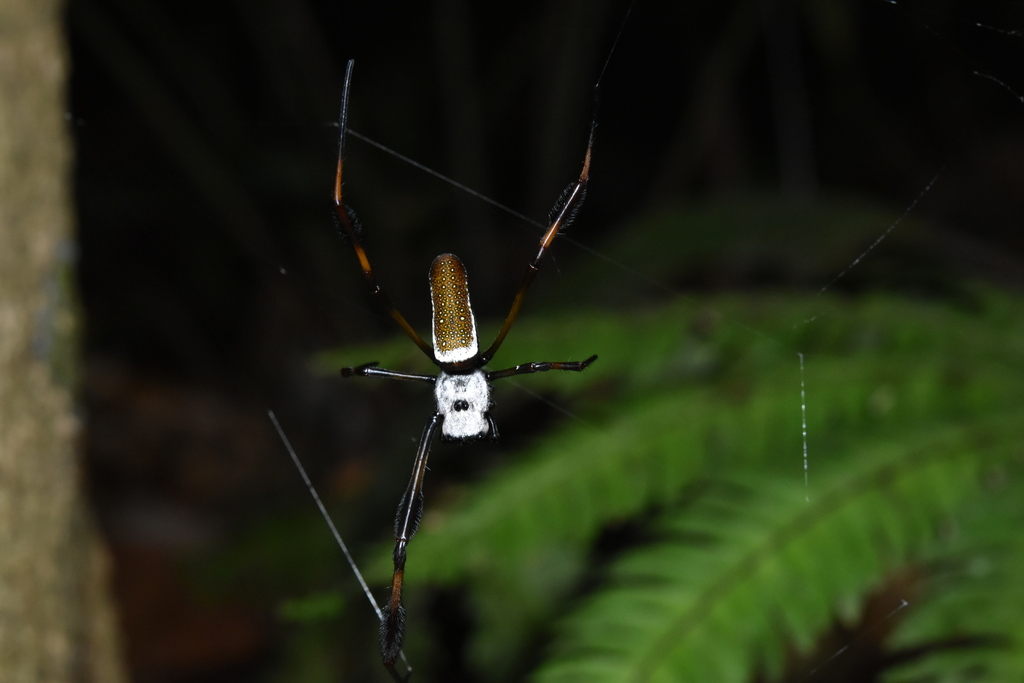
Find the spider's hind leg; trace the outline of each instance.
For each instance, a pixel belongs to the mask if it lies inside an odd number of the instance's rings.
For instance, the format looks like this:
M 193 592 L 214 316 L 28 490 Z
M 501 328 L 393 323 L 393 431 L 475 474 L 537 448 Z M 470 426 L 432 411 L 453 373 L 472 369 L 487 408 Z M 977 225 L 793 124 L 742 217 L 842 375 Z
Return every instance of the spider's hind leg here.
M 377 281 L 372 267 L 361 240 L 362 229 L 352 209 L 343 200 L 343 175 L 348 115 L 348 110 L 354 61 L 349 59 L 345 72 L 339 121 L 339 134 L 338 155 L 333 193 L 336 217 L 340 228 L 339 232 L 345 237 L 354 251 L 371 293 L 378 306 L 389 315 L 429 359 L 434 360 L 434 353 L 432 347 L 424 341 L 399 312 Z

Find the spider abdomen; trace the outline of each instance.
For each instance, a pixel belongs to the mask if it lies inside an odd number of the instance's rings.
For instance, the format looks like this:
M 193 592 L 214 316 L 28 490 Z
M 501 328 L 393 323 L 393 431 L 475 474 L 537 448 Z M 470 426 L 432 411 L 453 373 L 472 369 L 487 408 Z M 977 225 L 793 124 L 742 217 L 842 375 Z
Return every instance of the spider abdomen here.
M 454 254 L 442 254 L 435 259 L 430 270 L 430 283 L 433 311 L 432 323 L 434 354 L 437 363 L 451 363 L 464 361 L 478 355 L 478 344 L 475 320 L 470 303 L 465 266 Z
M 485 438 L 490 435 L 491 423 L 488 414 L 490 406 L 490 386 L 482 369 L 463 374 L 449 374 L 442 371 L 438 374 L 435 385 L 435 395 L 437 406 L 437 412 L 443 416 L 442 428 L 442 438 L 449 440 L 465 441 Z

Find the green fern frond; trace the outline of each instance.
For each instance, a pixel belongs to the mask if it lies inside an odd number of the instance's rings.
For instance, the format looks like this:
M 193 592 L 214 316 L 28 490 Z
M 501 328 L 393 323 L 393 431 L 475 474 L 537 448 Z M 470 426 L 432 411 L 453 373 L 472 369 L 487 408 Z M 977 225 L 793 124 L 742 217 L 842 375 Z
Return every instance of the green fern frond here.
M 421 557 L 413 574 L 434 580 L 446 580 L 512 560 L 540 544 L 587 544 L 603 526 L 673 500 L 696 479 L 753 469 L 781 471 L 802 481 L 802 456 L 799 364 L 795 353 L 782 346 L 778 337 L 765 337 L 766 354 L 754 343 L 746 343 L 747 356 L 735 355 L 711 377 L 679 381 L 667 387 L 654 378 L 646 386 L 601 394 L 606 404 L 600 427 L 574 424 L 540 442 L 528 456 L 515 458 L 507 469 L 483 484 L 454 512 L 431 510 L 412 552 Z M 993 352 L 1000 339 L 975 322 L 972 340 L 953 355 L 941 339 L 966 323 L 952 311 L 940 317 L 927 309 L 894 302 L 869 304 L 837 318 L 847 322 L 846 336 L 830 331 L 825 339 L 805 340 L 813 351 L 807 358 L 808 424 L 813 469 L 823 452 L 831 459 L 849 457 L 866 437 L 892 432 L 894 439 L 914 425 L 977 417 L 1024 400 L 1024 386 L 1007 368 L 1014 354 Z M 640 342 L 661 337 L 672 324 L 667 313 L 661 316 L 640 315 L 629 325 L 578 324 L 575 331 L 598 341 L 625 327 Z M 561 378 L 561 386 L 602 381 L 629 366 L 629 357 L 611 343 L 605 356 L 581 377 Z M 714 353 L 724 354 L 736 328 L 727 325 L 708 343 Z M 672 358 L 670 354 L 642 358 L 656 367 Z M 877 330 L 872 343 L 850 341 L 872 329 Z M 959 371 L 966 358 L 970 358 L 970 373 Z M 918 332 L 901 333 L 904 324 Z M 721 307 L 739 309 L 733 301 Z
M 961 507 L 955 518 L 944 530 L 942 541 L 924 561 L 930 576 L 926 592 L 893 641 L 893 648 L 913 648 L 922 643 L 973 642 L 976 647 L 949 647 L 894 670 L 886 680 L 895 683 L 922 681 L 945 683 L 985 680 L 994 681 L 1024 680 L 1024 559 L 1024 543 L 1020 543 L 1020 530 L 1024 528 L 1024 465 L 1018 457 L 1016 461 L 990 470 L 986 478 L 985 495 Z
M 555 387 L 578 405 L 591 425 L 569 424 L 473 490 L 453 511 L 429 506 L 423 528 L 410 547 L 409 583 L 466 580 L 479 620 L 473 658 L 491 667 L 555 614 L 583 570 L 586 548 L 602 529 L 675 503 L 698 481 L 754 476 L 803 485 L 799 361 L 795 349 L 804 353 L 810 461 L 809 495 L 816 501 L 826 483 L 822 465 L 855 468 L 869 443 L 892 447 L 895 457 L 920 443 L 924 437 L 950 424 L 968 426 L 1010 406 L 1024 405 L 1024 388 L 1018 368 L 1024 367 L 1021 323 L 998 298 L 980 311 L 969 312 L 886 298 L 847 301 L 819 298 L 812 301 L 765 297 L 755 301 L 724 298 L 700 305 L 683 301 L 656 311 L 612 318 L 559 319 L 523 326 L 514 351 L 526 358 L 548 345 L 585 337 L 602 358 L 582 376 L 537 375 L 530 384 Z M 911 497 L 905 501 L 900 518 L 884 528 L 897 539 L 917 528 L 915 539 L 931 527 Z M 808 583 L 801 594 L 823 624 L 835 607 L 826 586 Z M 540 574 L 551 556 L 562 557 L 566 570 L 545 584 Z M 848 616 L 856 613 L 863 595 L 852 593 L 842 605 Z M 835 537 L 824 537 L 819 548 L 825 555 L 834 551 Z M 852 537 L 847 547 L 870 546 L 870 538 Z M 386 550 L 376 571 L 382 579 L 388 574 Z M 808 310 L 815 310 L 815 324 L 803 324 Z M 772 624 L 760 623 L 762 632 L 772 633 Z
M 503 366 L 539 358 L 567 360 L 597 353 L 600 360 L 581 374 L 544 373 L 521 380 L 533 390 L 553 393 L 583 420 L 568 422 L 447 508 L 428 500 L 422 529 L 410 545 L 406 581 L 412 602 L 425 582 L 462 583 L 477 620 L 469 657 L 498 680 L 502 669 L 513 679 L 517 656 L 567 605 L 587 569 L 586 552 L 603 529 L 625 522 L 650 528 L 650 519 L 693 498 L 698 482 L 747 482 L 749 496 L 707 496 L 662 524 L 672 540 L 622 559 L 609 586 L 564 627 L 555 659 L 544 668 L 540 680 L 626 680 L 643 673 L 650 680 L 746 680 L 756 671 L 779 674 L 787 647 L 805 653 L 835 618 L 854 620 L 871 590 L 898 568 L 945 558 L 934 529 L 945 513 L 965 509 L 979 489 L 976 473 L 1020 440 L 1008 417 L 998 430 L 988 418 L 1016 410 L 1015 422 L 1023 425 L 1024 326 L 1016 300 L 981 292 L 971 310 L 879 296 L 853 300 L 829 297 L 721 297 L 700 302 L 681 300 L 646 311 L 523 319 L 503 349 Z M 403 338 L 391 349 L 349 350 L 330 359 L 331 367 L 393 357 L 398 369 L 419 369 Z M 938 615 L 905 641 L 907 648 L 950 630 Z M 382 545 L 370 574 L 381 584 L 390 574 L 390 549 Z M 804 486 L 801 382 L 805 391 L 810 481 Z M 497 418 L 501 424 L 501 407 L 515 389 L 499 383 Z M 994 544 L 1007 541 L 1006 524 L 994 526 Z M 690 614 L 681 637 L 670 623 Z M 1019 564 L 1000 560 L 1000 577 Z M 716 541 L 694 546 L 693 534 Z M 1011 649 L 1001 659 L 1013 671 Z M 959 610 L 952 596 L 946 615 Z
M 857 605 L 865 593 L 902 565 L 924 559 L 941 540 L 937 527 L 967 500 L 979 495 L 984 467 L 1008 459 L 1024 434 L 1024 412 L 1016 411 L 1000 419 L 906 436 L 899 445 L 888 443 L 858 449 L 855 463 L 817 475 L 825 482 L 808 502 L 804 488 L 790 478 L 776 476 L 751 482 L 744 497 L 709 493 L 698 504 L 668 515 L 664 527 L 676 533 L 676 539 L 631 553 L 613 565 L 608 586 L 562 624 L 553 657 L 533 678 L 546 683 L 569 681 L 746 681 L 759 666 L 776 676 L 782 671 L 787 642 L 806 652 L 842 605 Z M 695 545 L 694 533 L 713 541 Z

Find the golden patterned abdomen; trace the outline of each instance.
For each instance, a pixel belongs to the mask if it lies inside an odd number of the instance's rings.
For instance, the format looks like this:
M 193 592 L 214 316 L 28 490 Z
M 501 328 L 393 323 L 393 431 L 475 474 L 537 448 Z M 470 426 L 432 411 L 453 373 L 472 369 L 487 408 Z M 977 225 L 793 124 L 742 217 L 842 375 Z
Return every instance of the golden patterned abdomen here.
M 455 362 L 465 360 L 477 355 L 478 347 L 475 320 L 471 309 L 465 268 L 460 260 L 453 254 L 442 254 L 434 260 L 430 273 L 430 282 L 433 310 L 433 340 L 435 357 L 440 362 Z

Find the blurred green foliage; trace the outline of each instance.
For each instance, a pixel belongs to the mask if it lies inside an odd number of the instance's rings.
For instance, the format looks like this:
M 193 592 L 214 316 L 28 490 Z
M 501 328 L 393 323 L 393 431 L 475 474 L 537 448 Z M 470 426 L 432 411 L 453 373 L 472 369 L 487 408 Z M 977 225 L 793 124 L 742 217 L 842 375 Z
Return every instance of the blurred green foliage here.
M 1018 586 L 1024 555 L 1018 547 L 1023 510 L 1020 445 L 1024 432 L 1024 331 L 1018 299 L 979 289 L 964 306 L 878 294 L 860 297 L 778 295 L 689 297 L 627 313 L 592 311 L 544 319 L 526 318 L 517 326 L 501 364 L 598 353 L 600 359 L 580 377 L 550 373 L 527 378 L 533 391 L 556 392 L 576 416 L 469 491 L 450 509 L 428 503 L 423 529 L 411 544 L 406 589 L 411 600 L 428 583 L 444 583 L 467 590 L 475 624 L 470 647 L 474 663 L 488 680 L 517 680 L 523 649 L 551 638 L 535 681 L 750 680 L 760 671 L 768 680 L 809 673 L 832 655 L 815 647 L 834 623 L 855 624 L 871 597 L 898 577 L 913 573 L 904 608 L 894 597 L 891 616 L 864 627 L 884 630 L 886 652 L 935 646 L 943 656 L 924 656 L 914 664 L 914 677 L 895 667 L 891 680 L 975 680 L 1006 680 L 1024 673 L 1024 591 Z M 636 540 L 602 558 L 592 548 L 604 531 L 634 524 Z M 943 649 L 937 646 L 954 637 L 997 638 L 999 647 Z M 402 339 L 370 354 L 402 366 L 410 345 Z M 389 554 L 383 546 L 370 576 L 387 583 Z M 805 389 L 808 471 L 804 482 L 801 389 Z M 338 367 L 371 352 L 347 350 L 326 364 Z M 413 609 L 411 642 L 430 636 L 417 628 Z
M 429 491 L 423 526 L 410 544 L 406 580 L 409 655 L 421 679 L 430 680 L 439 651 L 439 610 L 469 620 L 463 655 L 479 680 L 596 681 L 1006 681 L 1024 675 L 1024 592 L 1018 579 L 1024 567 L 1019 540 L 1024 514 L 1022 442 L 1024 435 L 1024 329 L 1019 298 L 957 279 L 942 263 L 923 263 L 936 286 L 914 296 L 889 292 L 741 293 L 660 297 L 633 291 L 630 307 L 524 314 L 494 367 L 541 359 L 573 360 L 597 352 L 599 359 L 582 374 L 545 373 L 497 383 L 497 419 L 521 387 L 544 397 L 569 417 L 526 438 L 477 484 Z M 319 356 L 314 365 L 327 373 L 372 359 L 390 368 L 425 371 L 423 355 L 404 337 L 369 348 L 347 348 Z M 622 254 L 675 228 L 670 218 L 638 222 L 610 253 Z M 370 584 L 382 589 L 390 579 L 390 540 L 383 540 L 366 570 Z M 321 622 L 290 633 L 298 651 L 330 643 Z M 362 605 L 364 629 L 345 649 L 372 647 L 372 616 Z M 294 551 L 284 553 L 289 566 L 321 565 Z M 857 282 L 897 285 L 875 269 Z M 429 606 L 434 586 L 458 604 Z M 794 238 L 786 270 L 802 249 L 817 250 Z M 825 220 L 823 232 L 842 235 L 841 225 Z M 569 270 L 563 280 L 585 284 L 586 276 Z M 321 557 L 325 549 L 319 540 L 308 557 Z M 703 225 L 692 212 L 676 220 Z M 595 287 L 607 272 L 590 269 Z M 899 237 L 913 248 L 914 234 Z

